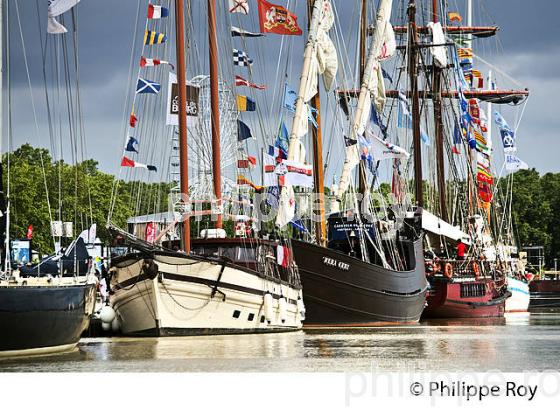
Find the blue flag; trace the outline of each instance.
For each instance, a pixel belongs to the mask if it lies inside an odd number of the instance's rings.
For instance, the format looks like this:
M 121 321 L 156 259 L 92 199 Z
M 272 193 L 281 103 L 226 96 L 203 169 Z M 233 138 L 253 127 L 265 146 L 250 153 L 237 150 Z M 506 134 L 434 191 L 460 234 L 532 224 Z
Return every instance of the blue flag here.
M 295 229 L 296 229 L 301 232 L 306 232 L 307 230 L 302 220 L 300 219 L 295 219 L 289 222 Z
M 282 121 L 280 125 L 279 131 L 275 142 L 275 146 L 280 149 L 287 158 L 287 154 L 289 146 L 289 135 L 286 127 L 284 122 Z
M 135 148 L 135 144 L 138 144 L 138 140 L 137 140 L 133 137 L 129 137 L 125 150 L 129 152 L 134 152 L 138 153 L 137 149 Z
M 279 205 L 280 187 L 278 186 L 272 186 L 268 188 L 268 190 L 266 199 L 266 203 L 274 209 L 277 209 Z
M 138 78 L 137 86 L 136 91 L 137 94 L 158 94 L 161 88 L 161 84 L 146 79 L 140 78 Z
M 244 123 L 240 120 L 237 120 L 238 141 L 240 142 L 248 139 L 253 137 L 252 136 L 251 131 L 249 127 Z

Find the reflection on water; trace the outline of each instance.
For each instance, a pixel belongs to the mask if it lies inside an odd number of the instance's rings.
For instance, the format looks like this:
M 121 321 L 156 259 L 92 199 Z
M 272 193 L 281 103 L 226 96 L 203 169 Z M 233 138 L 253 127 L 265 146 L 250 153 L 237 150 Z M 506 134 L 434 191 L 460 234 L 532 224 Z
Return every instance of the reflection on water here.
M 500 319 L 454 320 L 432 320 L 410 326 L 346 329 L 313 329 L 298 332 L 273 334 L 155 338 L 97 338 L 83 339 L 76 351 L 66 354 L 29 358 L 0 360 L 0 371 L 214 371 L 369 371 L 373 369 L 399 371 L 447 370 L 452 371 L 480 371 L 491 370 L 514 371 L 556 369 L 558 361 L 557 356 L 560 349 L 560 315 L 512 314 Z

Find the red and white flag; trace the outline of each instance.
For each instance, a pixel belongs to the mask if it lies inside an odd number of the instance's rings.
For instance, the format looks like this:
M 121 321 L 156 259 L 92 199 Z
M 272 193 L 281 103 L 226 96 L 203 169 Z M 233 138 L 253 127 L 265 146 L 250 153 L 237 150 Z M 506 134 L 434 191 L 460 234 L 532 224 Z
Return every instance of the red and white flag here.
M 173 70 L 175 68 L 174 67 L 170 62 L 163 60 L 148 58 L 146 58 L 142 56 L 140 60 L 140 67 L 144 68 L 145 67 L 150 67 L 157 66 L 163 64 L 170 65 Z
M 249 7 L 248 0 L 229 0 L 229 12 L 232 13 L 241 13 L 247 15 L 249 12 Z
M 148 165 L 141 163 L 135 161 L 125 156 L 123 156 L 121 162 L 121 166 L 124 167 L 142 168 L 147 169 L 150 171 L 157 171 L 157 167 L 153 165 Z
M 289 248 L 285 246 L 281 245 L 277 245 L 277 264 L 281 266 L 286 268 L 289 266 L 291 257 L 291 252 Z
M 255 157 L 249 155 L 243 159 L 239 159 L 237 163 L 238 168 L 246 169 L 249 168 L 253 168 L 257 165 L 256 164 L 257 161 Z
M 266 85 L 258 85 L 254 83 L 252 83 L 246 80 L 240 76 L 236 75 L 235 78 L 235 85 L 238 86 L 245 86 L 253 88 L 260 90 L 266 90 Z
M 157 228 L 154 222 L 148 222 L 146 226 L 145 233 L 145 237 L 147 242 L 149 243 L 153 243 L 156 241 L 157 235 Z
M 30 224 L 27 229 L 27 231 L 26 238 L 28 239 L 32 239 L 33 235 L 33 225 Z

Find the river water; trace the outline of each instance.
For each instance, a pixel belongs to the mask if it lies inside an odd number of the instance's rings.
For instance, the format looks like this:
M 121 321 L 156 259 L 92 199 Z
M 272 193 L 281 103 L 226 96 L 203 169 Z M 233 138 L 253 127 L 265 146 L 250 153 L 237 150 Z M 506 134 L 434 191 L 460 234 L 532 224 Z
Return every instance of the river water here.
M 512 372 L 558 370 L 560 349 L 560 314 L 513 314 L 501 319 L 453 320 L 435 320 L 409 326 L 350 329 L 317 329 L 275 334 L 179 337 L 165 338 L 85 338 L 81 340 L 77 350 L 69 353 L 30 358 L 0 360 L 0 371 L 39 372 L 212 372 L 334 372 L 383 370 L 388 371 L 487 371 L 496 370 Z

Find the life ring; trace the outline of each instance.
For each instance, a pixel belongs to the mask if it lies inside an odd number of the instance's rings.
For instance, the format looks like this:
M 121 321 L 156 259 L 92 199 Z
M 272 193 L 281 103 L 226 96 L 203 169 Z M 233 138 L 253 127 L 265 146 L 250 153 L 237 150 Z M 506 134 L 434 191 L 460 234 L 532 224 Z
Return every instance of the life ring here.
M 473 271 L 476 279 L 478 279 L 480 274 L 480 271 L 479 266 L 477 262 L 473 261 L 471 265 Z
M 451 264 L 452 263 L 446 263 L 444 269 L 444 275 L 450 280 L 453 275 L 453 268 Z

